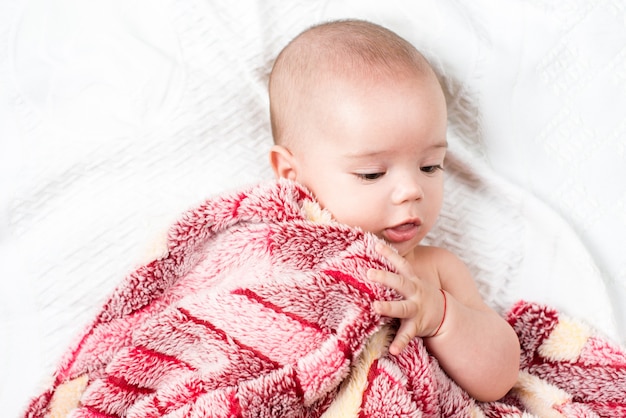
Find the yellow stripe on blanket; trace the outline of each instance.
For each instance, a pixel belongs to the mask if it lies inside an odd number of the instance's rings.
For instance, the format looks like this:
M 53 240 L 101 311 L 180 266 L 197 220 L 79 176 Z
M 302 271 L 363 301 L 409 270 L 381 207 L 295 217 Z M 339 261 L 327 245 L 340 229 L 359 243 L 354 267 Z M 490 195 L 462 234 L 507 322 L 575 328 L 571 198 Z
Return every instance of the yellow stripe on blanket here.
M 558 411 L 558 408 L 571 401 L 571 397 L 568 393 L 538 377 L 523 371 L 519 375 L 518 379 L 513 389 L 513 391 L 528 411 L 539 417 L 546 418 L 565 418 L 565 416 Z
M 68 416 L 70 412 L 78 407 L 82 396 L 88 383 L 88 375 L 83 375 L 62 384 L 56 389 L 51 401 L 50 412 L 48 416 L 50 418 L 64 418 Z
M 547 340 L 543 342 L 538 351 L 541 356 L 552 361 L 576 361 L 579 357 L 585 345 L 591 336 L 592 332 L 591 328 L 585 324 L 568 319 L 560 316 L 559 321 Z
M 337 396 L 331 405 L 322 416 L 322 418 L 344 418 L 357 417 L 362 403 L 363 395 L 367 385 L 369 371 L 374 361 L 384 356 L 387 352 L 393 333 L 391 326 L 386 326 L 370 337 L 363 351 L 355 363 L 349 375 L 344 382 Z

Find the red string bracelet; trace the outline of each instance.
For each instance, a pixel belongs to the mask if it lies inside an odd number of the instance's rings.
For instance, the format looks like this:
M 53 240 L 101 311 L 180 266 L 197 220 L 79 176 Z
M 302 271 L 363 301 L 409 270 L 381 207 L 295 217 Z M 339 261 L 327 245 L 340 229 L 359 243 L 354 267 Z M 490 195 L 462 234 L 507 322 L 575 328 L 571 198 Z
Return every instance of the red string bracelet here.
M 441 289 L 439 289 L 443 296 L 444 304 L 443 316 L 439 325 L 433 334 L 427 338 L 429 338 L 436 337 L 441 329 L 446 317 L 447 305 L 447 299 L 446 294 L 444 290 L 440 288 Z

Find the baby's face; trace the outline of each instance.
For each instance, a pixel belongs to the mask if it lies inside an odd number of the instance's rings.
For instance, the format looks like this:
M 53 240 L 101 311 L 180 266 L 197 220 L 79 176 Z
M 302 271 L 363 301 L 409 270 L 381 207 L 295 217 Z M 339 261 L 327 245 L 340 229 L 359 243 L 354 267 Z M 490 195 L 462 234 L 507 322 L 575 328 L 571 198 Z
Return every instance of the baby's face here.
M 391 243 L 402 255 L 406 255 L 420 242 L 435 223 L 442 205 L 443 189 L 443 167 L 446 150 L 446 108 L 443 94 L 436 80 L 415 76 L 408 76 L 394 80 L 357 82 L 350 80 L 336 81 L 320 90 L 320 94 L 313 97 L 305 133 L 307 145 L 300 155 L 293 153 L 297 163 L 296 180 L 307 186 L 327 210 L 339 221 L 373 233 Z

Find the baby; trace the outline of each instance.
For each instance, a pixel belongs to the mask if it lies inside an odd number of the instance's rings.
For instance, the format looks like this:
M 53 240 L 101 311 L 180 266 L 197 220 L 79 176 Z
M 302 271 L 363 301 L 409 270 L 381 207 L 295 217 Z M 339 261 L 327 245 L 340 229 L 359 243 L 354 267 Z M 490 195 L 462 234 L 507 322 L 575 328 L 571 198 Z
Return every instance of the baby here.
M 375 302 L 374 309 L 378 314 L 401 319 L 400 326 L 389 348 L 391 354 L 398 355 L 414 337 L 423 337 L 427 347 L 450 376 L 475 399 L 486 401 L 499 399 L 512 387 L 518 375 L 520 348 L 516 334 L 506 322 L 483 302 L 467 267 L 454 255 L 444 249 L 420 245 L 421 241 L 433 226 L 442 207 L 447 114 L 444 95 L 434 72 L 425 58 L 408 42 L 385 28 L 363 21 L 335 21 L 310 28 L 291 41 L 277 57 L 270 78 L 269 87 L 271 122 L 275 144 L 270 152 L 270 162 L 276 176 L 297 181 L 310 189 L 323 207 L 330 211 L 336 220 L 375 234 L 393 247 L 381 245 L 377 249 L 397 270 L 398 274 L 377 270 L 367 273 L 370 279 L 397 291 L 404 299 L 393 302 Z

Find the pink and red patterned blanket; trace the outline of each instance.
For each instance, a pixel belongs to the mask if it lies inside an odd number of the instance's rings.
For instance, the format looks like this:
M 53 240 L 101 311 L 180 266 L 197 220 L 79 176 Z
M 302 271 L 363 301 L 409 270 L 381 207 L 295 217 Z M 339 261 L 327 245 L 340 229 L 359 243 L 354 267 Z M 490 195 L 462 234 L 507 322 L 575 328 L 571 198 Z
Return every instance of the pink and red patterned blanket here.
M 133 272 L 116 290 L 75 345 L 69 348 L 57 370 L 51 387 L 32 401 L 25 415 L 29 417 L 384 417 L 405 417 L 626 416 L 626 356 L 621 348 L 595 334 L 591 328 L 565 317 L 549 307 L 519 301 L 506 316 L 518 334 L 523 349 L 520 376 L 515 388 L 499 402 L 477 403 L 448 378 L 418 338 L 397 358 L 385 352 L 395 323 L 376 315 L 371 308 L 372 300 L 397 298 L 393 292 L 366 280 L 365 273 L 370 267 L 391 268 L 373 250 L 376 237 L 331 221 L 304 188 L 287 181 L 277 181 L 213 198 L 187 213 L 171 228 L 164 254 Z

